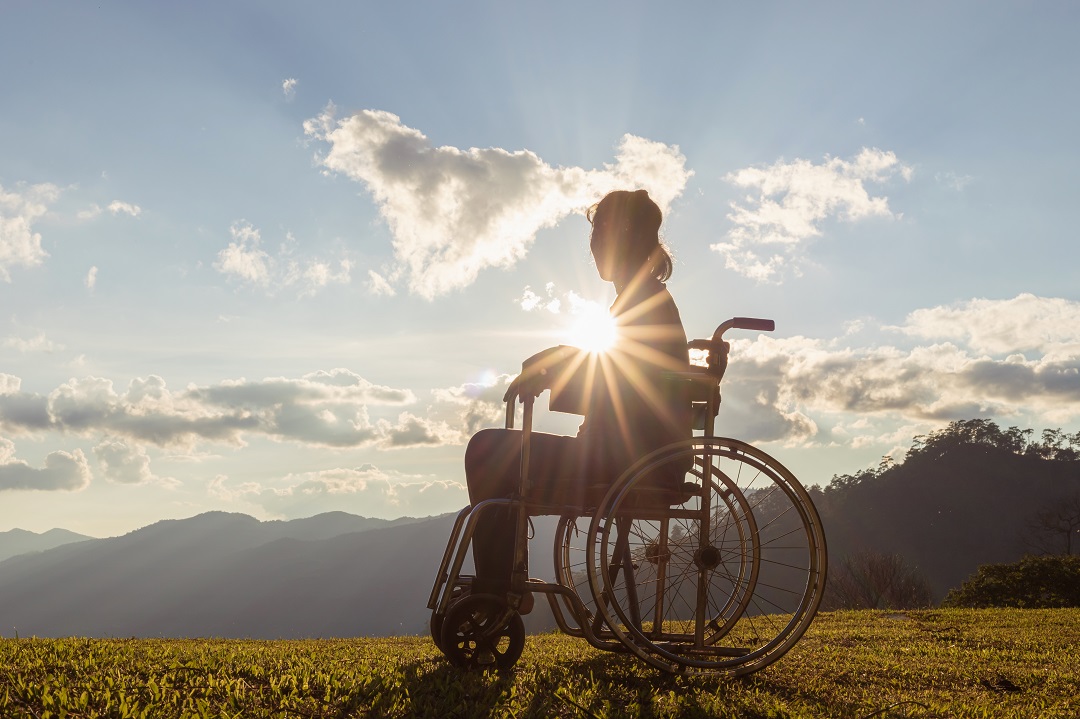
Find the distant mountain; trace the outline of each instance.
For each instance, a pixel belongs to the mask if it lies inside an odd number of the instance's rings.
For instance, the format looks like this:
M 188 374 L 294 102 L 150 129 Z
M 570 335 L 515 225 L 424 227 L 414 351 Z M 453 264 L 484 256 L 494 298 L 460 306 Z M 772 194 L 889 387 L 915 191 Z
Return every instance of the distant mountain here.
M 0 562 L 0 634 L 55 636 L 304 638 L 425 634 L 428 622 L 427 598 L 455 515 L 386 521 L 333 512 L 301 520 L 261 522 L 247 515 L 212 512 L 187 519 L 162 521 L 119 537 L 72 542 L 48 550 L 23 553 Z M 901 555 L 928 577 L 937 600 L 985 563 L 1013 562 L 1024 554 L 1023 529 L 1035 512 L 1080 492 L 1080 459 L 1067 450 L 1019 442 L 1001 446 L 1012 434 L 988 431 L 972 439 L 969 425 L 923 439 L 902 462 L 837 478 L 824 490 L 810 490 L 821 515 L 834 568 L 849 554 L 867 550 Z M 555 517 L 534 518 L 535 537 L 531 544 L 531 576 L 551 580 Z M 530 632 L 554 626 L 546 602 L 540 597 L 533 614 L 525 619 Z M 0 534 L 11 547 L 22 532 Z
M 34 552 L 40 552 L 71 543 L 84 541 L 93 538 L 63 529 L 52 529 L 40 534 L 16 528 L 5 532 L 0 532 L 0 562 L 14 556 Z
M 929 582 L 936 602 L 984 564 L 1015 562 L 1034 549 L 1026 540 L 1032 518 L 1039 512 L 1080 493 L 1080 454 L 1070 448 L 1029 442 L 1016 427 L 1004 432 L 988 420 L 956 421 L 944 430 L 919 438 L 903 462 L 836 478 L 825 490 L 812 493 L 824 527 L 832 567 L 837 567 L 846 555 L 864 551 L 898 554 L 917 567 Z M 1073 440 L 1080 448 L 1080 435 Z
M 453 520 L 453 514 L 428 519 L 374 520 L 338 513 L 287 522 L 261 522 L 247 515 L 212 512 L 187 519 L 162 521 L 123 536 L 68 545 L 38 554 L 15 557 L 0 564 L 0 633 L 45 636 L 120 636 L 296 638 L 419 634 L 427 632 L 427 599 Z M 536 522 L 540 533 L 533 568 L 550 578 L 553 521 Z M 530 625 L 552 626 L 542 607 Z

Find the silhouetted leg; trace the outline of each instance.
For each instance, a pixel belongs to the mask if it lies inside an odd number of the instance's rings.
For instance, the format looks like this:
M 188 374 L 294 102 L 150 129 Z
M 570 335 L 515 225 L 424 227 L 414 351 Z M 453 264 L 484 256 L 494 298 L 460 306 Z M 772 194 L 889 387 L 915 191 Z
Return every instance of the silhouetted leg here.
M 473 436 L 465 452 L 465 468 L 470 500 L 473 505 L 488 499 L 511 497 L 519 491 L 520 481 L 521 432 L 517 430 L 485 429 Z M 578 506 L 582 502 L 583 472 L 581 461 L 581 443 L 575 438 L 534 432 L 531 436 L 532 445 L 530 475 L 533 485 L 531 500 Z M 486 509 L 478 518 L 472 544 L 476 578 L 473 591 L 477 593 L 504 593 L 508 591 L 513 562 L 515 515 L 506 506 Z
M 500 429 L 485 429 L 471 438 L 465 453 L 465 469 L 470 501 L 473 506 L 485 500 L 511 497 L 517 490 L 520 479 L 520 455 L 521 435 L 520 431 Z M 476 576 L 473 593 L 504 593 L 508 590 L 513 561 L 514 518 L 508 507 L 493 507 L 485 510 L 478 516 L 472 542 L 472 547 Z

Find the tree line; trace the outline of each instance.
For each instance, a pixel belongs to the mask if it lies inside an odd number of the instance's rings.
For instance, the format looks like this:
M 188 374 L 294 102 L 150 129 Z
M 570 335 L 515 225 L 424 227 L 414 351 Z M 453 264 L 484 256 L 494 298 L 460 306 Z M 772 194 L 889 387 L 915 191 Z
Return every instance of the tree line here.
M 902 461 L 885 457 L 877 467 L 835 477 L 825 488 L 813 490 L 829 543 L 830 567 L 825 608 L 904 608 L 928 606 L 946 599 L 957 602 L 960 586 L 978 579 L 980 568 L 1025 562 L 1024 571 L 1003 570 L 1015 587 L 1070 581 L 1080 588 L 1080 431 L 1072 435 L 1056 428 L 1036 432 L 1015 427 L 1003 430 L 989 418 L 954 421 L 941 430 L 916 437 Z M 1053 585 L 1040 594 L 1067 602 L 1077 591 L 1057 590 Z M 1030 599 L 1011 606 L 1032 606 Z

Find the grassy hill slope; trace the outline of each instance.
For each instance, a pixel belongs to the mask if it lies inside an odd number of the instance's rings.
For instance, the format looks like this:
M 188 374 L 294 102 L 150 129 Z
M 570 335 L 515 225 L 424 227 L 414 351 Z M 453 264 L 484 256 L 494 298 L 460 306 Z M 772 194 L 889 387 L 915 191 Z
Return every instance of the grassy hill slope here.
M 1080 610 L 930 610 L 900 614 L 883 612 L 840 612 L 819 615 L 804 640 L 775 665 L 744 680 L 666 676 L 627 656 L 597 652 L 582 641 L 552 634 L 530 637 L 516 670 L 507 674 L 464 674 L 448 665 L 427 637 L 299 641 L 16 639 L 0 640 L 0 717 L 20 717 L 73 716 L 218 717 L 489 717 L 695 717 L 1080 717 Z

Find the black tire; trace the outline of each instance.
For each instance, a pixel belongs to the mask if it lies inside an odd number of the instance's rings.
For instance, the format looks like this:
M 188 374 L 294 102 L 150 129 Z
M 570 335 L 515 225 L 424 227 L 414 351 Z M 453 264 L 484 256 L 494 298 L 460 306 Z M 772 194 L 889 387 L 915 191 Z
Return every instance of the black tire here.
M 445 615 L 441 615 L 436 611 L 432 611 L 429 623 L 429 628 L 431 636 L 437 648 L 445 654 L 442 642 L 442 631 Z
M 494 669 L 502 672 L 512 668 L 519 658 L 524 648 L 525 634 L 524 624 L 520 615 L 509 608 L 502 597 L 489 594 L 477 594 L 464 597 L 451 606 L 442 622 L 440 648 L 454 666 L 470 670 Z

